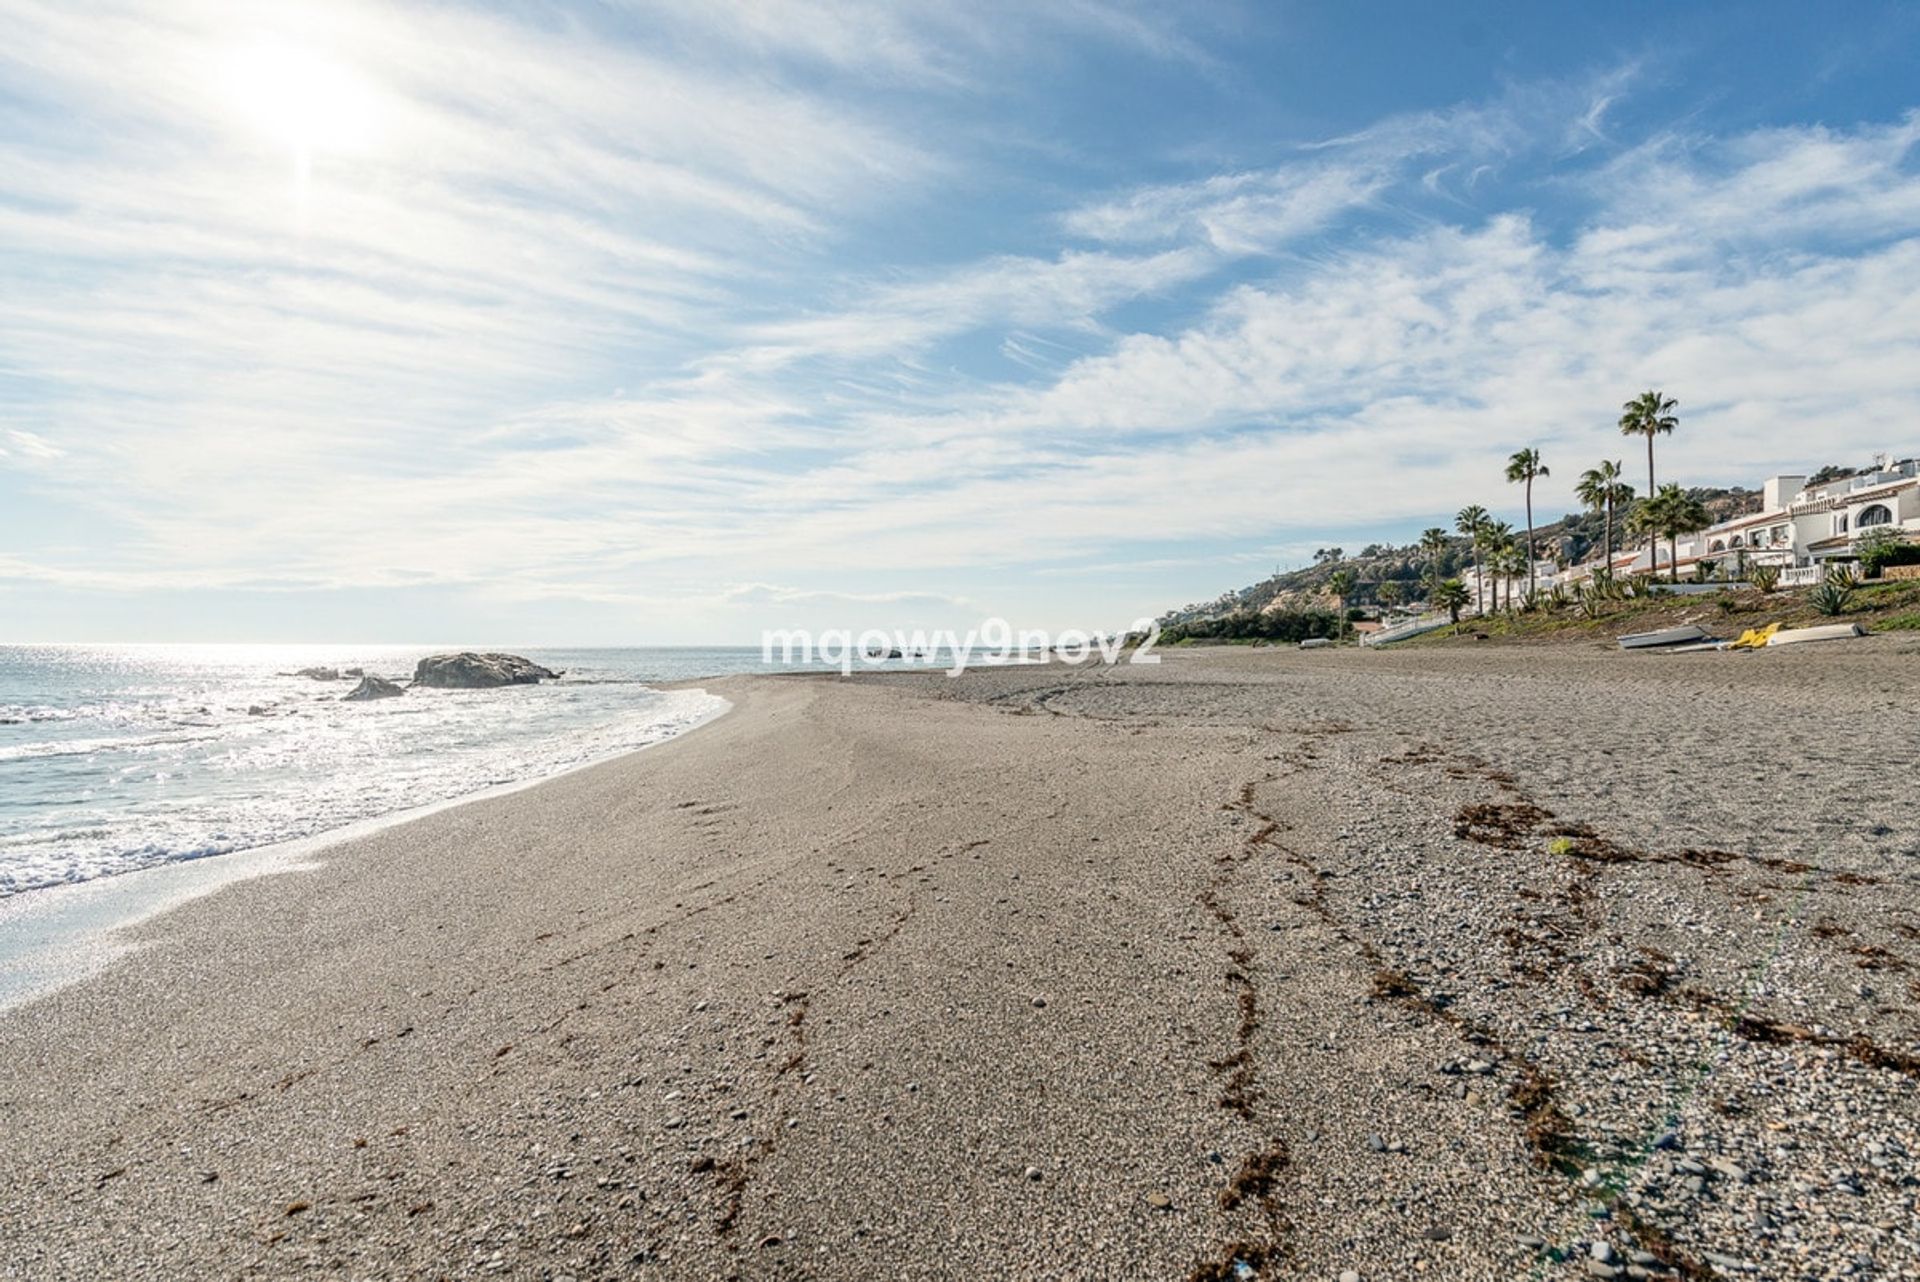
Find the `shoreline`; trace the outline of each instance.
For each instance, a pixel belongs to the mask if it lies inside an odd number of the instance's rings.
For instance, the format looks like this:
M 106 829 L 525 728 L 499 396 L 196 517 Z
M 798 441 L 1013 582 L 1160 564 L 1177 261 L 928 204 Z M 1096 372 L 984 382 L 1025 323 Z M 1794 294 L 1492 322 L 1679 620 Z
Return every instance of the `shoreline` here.
M 0 899 L 0 1014 L 93 975 L 138 952 L 139 945 L 117 937 L 184 904 L 252 878 L 321 870 L 329 850 L 462 805 L 508 795 L 667 744 L 725 715 L 733 706 L 722 698 L 719 706 L 657 741 L 566 766 L 556 772 L 484 787 L 473 792 L 372 816 L 308 836 L 59 885 L 38 887 Z M 657 688 L 705 692 L 700 678 L 658 684 Z
M 0 1087 L 16 1138 L 0 1162 L 0 1254 L 31 1276 L 296 1275 L 708 1278 L 1025 1277 L 1537 1277 L 1801 1275 L 1869 1258 L 1878 1277 L 1917 1276 L 1911 1209 L 1920 1141 L 1920 1004 L 1905 986 L 1920 952 L 1920 829 L 1901 796 L 1856 787 L 1851 758 L 1801 734 L 1808 718 L 1833 718 L 1897 751 L 1906 651 L 1867 643 L 1776 663 L 1675 663 L 1601 652 L 1171 652 L 1159 667 L 730 678 L 714 685 L 735 707 L 696 735 L 339 845 L 312 878 L 257 877 L 137 926 L 143 957 L 0 1017 L 0 1062 L 34 1065 Z

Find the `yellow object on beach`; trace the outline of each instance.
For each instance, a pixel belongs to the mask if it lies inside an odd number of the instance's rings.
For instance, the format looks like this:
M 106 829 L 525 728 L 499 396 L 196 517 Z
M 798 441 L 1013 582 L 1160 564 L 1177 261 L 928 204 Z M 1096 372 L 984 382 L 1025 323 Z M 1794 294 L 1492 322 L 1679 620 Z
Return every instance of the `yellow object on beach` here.
M 1729 644 L 1728 649 L 1755 649 L 1764 648 L 1770 639 L 1780 628 L 1780 622 L 1773 622 L 1760 629 L 1748 629 L 1736 640 Z

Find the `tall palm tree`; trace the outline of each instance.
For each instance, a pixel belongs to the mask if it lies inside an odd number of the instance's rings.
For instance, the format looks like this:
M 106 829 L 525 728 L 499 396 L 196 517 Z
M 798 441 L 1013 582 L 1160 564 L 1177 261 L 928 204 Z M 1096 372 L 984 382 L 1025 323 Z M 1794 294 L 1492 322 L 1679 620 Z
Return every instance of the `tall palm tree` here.
M 1484 598 L 1485 587 L 1481 564 L 1481 558 L 1486 527 L 1491 517 L 1484 507 L 1476 504 L 1461 509 L 1456 518 L 1456 531 L 1470 539 L 1474 561 L 1476 600 Z
M 1343 568 L 1333 572 L 1328 578 L 1325 585 L 1327 591 L 1335 596 L 1338 606 L 1338 613 L 1336 623 L 1336 636 L 1344 638 L 1346 631 L 1347 601 L 1355 586 L 1355 576 L 1351 570 Z
M 1446 549 L 1448 542 L 1447 532 L 1439 527 L 1430 527 L 1421 533 L 1420 546 L 1429 559 L 1427 574 L 1430 593 L 1439 586 L 1440 580 L 1439 576 L 1440 560 Z
M 1574 492 L 1588 510 L 1604 513 L 1603 541 L 1603 566 L 1611 573 L 1615 509 L 1633 500 L 1633 487 L 1621 480 L 1623 465 L 1621 461 L 1603 461 L 1599 466 L 1584 471 Z
M 1623 412 L 1618 425 L 1623 435 L 1642 436 L 1646 439 L 1649 481 L 1647 491 L 1650 500 L 1658 492 L 1654 464 L 1654 440 L 1657 435 L 1670 434 L 1678 427 L 1678 419 L 1672 412 L 1677 406 L 1677 401 L 1656 390 L 1649 390 L 1623 405 Z M 1656 560 L 1650 547 L 1650 563 Z M 1650 569 L 1657 571 L 1657 565 L 1650 564 Z
M 1550 472 L 1537 449 L 1528 446 L 1511 455 L 1506 470 L 1506 479 L 1511 483 L 1524 483 L 1527 532 L 1526 539 L 1528 590 L 1529 598 L 1535 593 L 1535 553 L 1531 497 L 1532 484 L 1536 478 L 1549 476 Z
M 1402 598 L 1402 586 L 1395 580 L 1386 580 L 1379 583 L 1375 589 L 1375 596 L 1381 605 L 1390 609 L 1399 603 Z

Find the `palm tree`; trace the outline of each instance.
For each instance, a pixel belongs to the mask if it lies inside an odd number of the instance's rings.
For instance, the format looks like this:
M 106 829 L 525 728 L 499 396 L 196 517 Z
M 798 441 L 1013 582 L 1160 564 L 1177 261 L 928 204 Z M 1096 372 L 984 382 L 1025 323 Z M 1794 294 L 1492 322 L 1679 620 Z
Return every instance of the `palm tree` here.
M 1439 562 L 1447 547 L 1448 536 L 1445 530 L 1439 527 L 1428 527 L 1421 536 L 1420 547 L 1429 559 L 1427 575 L 1430 592 L 1437 589 L 1440 583 L 1439 572 Z
M 1672 482 L 1661 488 L 1655 497 L 1643 505 L 1645 525 L 1651 537 L 1668 537 L 1670 544 L 1670 579 L 1678 583 L 1677 540 L 1679 536 L 1697 532 L 1711 525 L 1711 516 L 1703 502 Z
M 1391 580 L 1379 582 L 1375 589 L 1375 596 L 1381 605 L 1390 609 L 1402 600 L 1402 588 L 1398 582 Z
M 1623 412 L 1618 425 L 1623 435 L 1638 435 L 1646 438 L 1649 481 L 1647 492 L 1649 498 L 1658 493 L 1654 465 L 1654 439 L 1657 435 L 1670 434 L 1677 428 L 1678 419 L 1672 412 L 1677 406 L 1677 401 L 1656 390 L 1649 390 L 1623 405 Z M 1657 566 L 1650 564 L 1650 569 L 1657 570 Z
M 1646 537 L 1648 544 L 1650 565 L 1649 572 L 1654 578 L 1658 578 L 1657 545 L 1662 523 L 1662 506 L 1659 496 L 1639 501 L 1629 514 L 1624 527 L 1628 534 Z
M 1484 538 L 1488 553 L 1488 567 L 1494 577 L 1492 584 L 1493 607 L 1497 610 L 1500 604 L 1500 578 L 1508 575 L 1504 553 L 1514 545 L 1514 533 L 1509 523 L 1489 520 L 1484 527 Z M 1508 583 L 1507 597 L 1510 604 L 1512 583 Z
M 1350 569 L 1343 568 L 1333 572 L 1328 578 L 1325 585 L 1327 591 L 1334 595 L 1338 603 L 1338 610 L 1336 636 L 1344 637 L 1346 630 L 1347 601 L 1355 585 L 1355 576 Z
M 1502 568 L 1508 580 L 1505 604 L 1506 611 L 1511 614 L 1515 607 L 1513 595 L 1518 580 L 1532 563 L 1523 546 L 1516 539 L 1509 539 L 1501 550 Z
M 1432 594 L 1432 604 L 1448 610 L 1451 621 L 1457 633 L 1461 610 L 1469 601 L 1469 591 L 1459 579 L 1454 578 L 1437 585 Z
M 1462 509 L 1456 516 L 1456 531 L 1470 539 L 1474 561 L 1476 598 L 1484 598 L 1485 588 L 1481 565 L 1481 555 L 1484 542 L 1484 535 L 1490 516 L 1486 509 L 1476 504 Z
M 1610 574 L 1613 545 L 1614 516 L 1616 508 L 1632 501 L 1634 494 L 1633 487 L 1620 480 L 1623 470 L 1622 461 L 1603 461 L 1599 466 L 1585 470 L 1576 488 L 1576 495 L 1589 511 L 1604 512 L 1603 543 L 1603 565 Z
M 1528 446 L 1510 456 L 1505 475 L 1509 483 L 1524 483 L 1527 531 L 1526 541 L 1528 589 L 1529 598 L 1535 593 L 1535 558 L 1531 497 L 1532 484 L 1536 478 L 1549 476 L 1550 472 L 1537 449 Z

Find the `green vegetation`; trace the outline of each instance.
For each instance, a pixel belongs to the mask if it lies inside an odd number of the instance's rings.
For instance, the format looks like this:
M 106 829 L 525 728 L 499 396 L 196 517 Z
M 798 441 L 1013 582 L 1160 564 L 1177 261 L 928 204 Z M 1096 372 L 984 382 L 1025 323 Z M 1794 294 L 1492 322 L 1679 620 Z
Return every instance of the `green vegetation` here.
M 1884 567 L 1920 563 L 1920 544 L 1909 544 L 1898 530 L 1886 527 L 1876 527 L 1859 536 L 1854 546 L 1862 570 L 1868 578 L 1878 577 Z
M 1629 522 L 1629 527 L 1647 534 L 1650 540 L 1665 537 L 1670 543 L 1670 576 L 1673 582 L 1678 582 L 1677 543 L 1679 537 L 1707 528 L 1712 522 L 1712 517 L 1703 503 L 1676 484 L 1668 483 L 1637 508 Z
M 1809 595 L 1809 603 L 1816 612 L 1825 617 L 1835 617 L 1846 612 L 1853 596 L 1853 590 L 1840 581 L 1829 580 L 1816 587 Z
M 1622 480 L 1623 462 L 1605 461 L 1583 473 L 1574 492 L 1590 513 L 1603 514 L 1603 567 L 1610 570 L 1612 562 L 1614 518 L 1617 507 L 1623 507 L 1634 499 L 1634 488 Z
M 1731 584 L 1713 595 L 1680 597 L 1660 583 L 1622 584 L 1606 595 L 1589 587 L 1558 609 L 1544 601 L 1540 609 L 1486 616 L 1471 621 L 1472 631 L 1479 636 L 1515 642 L 1567 642 L 1585 639 L 1610 647 L 1618 636 L 1695 622 L 1724 638 L 1776 622 L 1787 628 L 1810 626 L 1843 616 L 1873 631 L 1920 631 L 1920 580 L 1835 586 L 1846 595 L 1841 616 L 1823 614 L 1819 597 L 1824 588 L 1779 589 L 1769 593 Z M 1454 644 L 1450 633 L 1436 632 L 1401 644 L 1413 645 Z
M 1335 597 L 1338 608 L 1338 617 L 1340 622 L 1339 635 L 1344 636 L 1347 630 L 1347 601 L 1355 586 L 1355 577 L 1350 569 L 1343 568 L 1333 572 L 1329 577 L 1327 583 L 1327 591 Z
M 1437 608 L 1446 609 L 1456 630 L 1460 621 L 1460 613 L 1470 599 L 1465 585 L 1459 579 L 1449 579 L 1439 585 L 1432 595 L 1432 602 Z
M 1188 644 L 1265 641 L 1289 644 L 1312 638 L 1333 638 L 1338 624 L 1334 614 L 1324 611 L 1241 611 L 1220 617 L 1185 621 L 1165 627 L 1162 633 L 1162 644 Z

